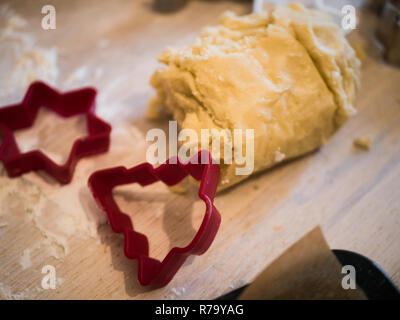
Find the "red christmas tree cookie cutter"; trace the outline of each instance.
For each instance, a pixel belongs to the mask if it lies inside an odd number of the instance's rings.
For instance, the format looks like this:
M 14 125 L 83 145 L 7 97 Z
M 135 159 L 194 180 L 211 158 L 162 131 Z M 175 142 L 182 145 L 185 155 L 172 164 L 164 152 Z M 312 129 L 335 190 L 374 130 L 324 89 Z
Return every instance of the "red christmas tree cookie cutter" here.
M 88 182 L 89 187 L 97 203 L 107 214 L 109 223 L 113 231 L 124 235 L 124 250 L 126 258 L 138 260 L 138 279 L 142 286 L 150 285 L 160 287 L 169 283 L 189 255 L 201 255 L 209 248 L 215 237 L 221 221 L 221 217 L 213 202 L 217 188 L 220 174 L 219 165 L 214 162 L 209 152 L 202 150 L 187 163 L 183 163 L 175 157 L 170 159 L 159 167 L 155 168 L 149 163 L 144 163 L 129 169 L 122 167 L 117 167 L 98 171 L 92 174 Z M 149 243 L 146 236 L 134 230 L 130 217 L 121 211 L 113 198 L 112 191 L 116 186 L 137 183 L 144 186 L 160 181 L 170 186 L 177 184 L 189 175 L 201 182 L 198 194 L 200 199 L 205 202 L 206 210 L 201 226 L 191 242 L 184 248 L 175 247 L 171 249 L 162 262 L 149 257 Z
M 96 90 L 93 88 L 84 88 L 64 93 L 60 93 L 42 82 L 35 82 L 30 85 L 24 98 L 21 103 L 0 108 L 0 130 L 3 140 L 0 146 L 0 158 L 9 176 L 14 177 L 19 176 L 30 171 L 43 170 L 53 177 L 62 184 L 66 184 L 70 182 L 72 178 L 74 170 L 79 159 L 89 156 L 108 151 L 110 142 L 110 138 L 111 126 L 96 116 L 94 112 L 95 106 Z M 34 124 L 38 111 L 42 107 L 48 108 L 62 117 L 66 118 L 82 114 L 86 115 L 88 132 L 86 137 L 76 140 L 74 143 L 66 163 L 62 165 L 58 165 L 40 151 L 36 150 L 24 153 L 20 152 L 14 135 L 14 131 L 30 127 Z

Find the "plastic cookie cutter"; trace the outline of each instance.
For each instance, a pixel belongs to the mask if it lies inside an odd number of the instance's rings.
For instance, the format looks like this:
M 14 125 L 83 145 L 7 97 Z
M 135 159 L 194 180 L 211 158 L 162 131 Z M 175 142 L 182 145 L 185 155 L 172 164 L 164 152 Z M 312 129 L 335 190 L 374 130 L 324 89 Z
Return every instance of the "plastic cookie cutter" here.
M 138 279 L 141 285 L 163 286 L 170 282 L 189 255 L 201 255 L 209 248 L 215 237 L 221 221 L 221 217 L 213 202 L 217 188 L 220 175 L 220 166 L 213 161 L 209 152 L 203 150 L 193 157 L 187 163 L 183 163 L 176 157 L 171 158 L 165 163 L 156 168 L 147 162 L 129 169 L 122 167 L 117 167 L 94 172 L 89 179 L 88 184 L 95 199 L 101 208 L 107 213 L 109 223 L 113 231 L 124 235 L 124 249 L 126 258 L 138 260 Z M 149 242 L 145 235 L 135 231 L 130 217 L 121 211 L 113 198 L 112 191 L 116 186 L 134 183 L 138 183 L 142 186 L 146 186 L 156 182 L 161 181 L 169 186 L 175 185 L 189 175 L 200 182 L 198 197 L 205 202 L 206 210 L 201 226 L 191 242 L 185 248 L 175 247 L 171 249 L 162 262 L 149 257 Z M 206 159 L 208 161 L 200 161 Z
M 78 160 L 84 157 L 108 151 L 110 143 L 110 138 L 111 126 L 96 116 L 94 112 L 95 106 L 96 90 L 93 88 L 84 88 L 64 93 L 60 93 L 42 82 L 35 82 L 30 85 L 24 98 L 21 103 L 0 108 L 0 130 L 3 140 L 0 146 L 0 158 L 9 176 L 14 177 L 19 176 L 30 171 L 43 170 L 53 177 L 62 184 L 68 184 L 71 180 Z M 62 117 L 66 118 L 82 114 L 86 115 L 88 132 L 88 135 L 75 141 L 65 164 L 59 165 L 55 163 L 40 151 L 36 150 L 24 153 L 20 152 L 14 135 L 14 131 L 30 127 L 34 124 L 38 111 L 42 107 L 48 108 Z

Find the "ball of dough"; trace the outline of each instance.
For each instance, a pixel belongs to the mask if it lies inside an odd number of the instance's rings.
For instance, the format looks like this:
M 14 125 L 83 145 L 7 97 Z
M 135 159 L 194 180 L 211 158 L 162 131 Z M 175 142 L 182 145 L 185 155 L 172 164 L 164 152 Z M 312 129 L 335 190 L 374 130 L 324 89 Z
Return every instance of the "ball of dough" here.
M 216 129 L 231 132 L 235 129 L 254 129 L 254 137 L 251 141 L 254 146 L 254 172 L 266 169 L 282 161 L 302 155 L 319 147 L 355 112 L 353 105 L 360 78 L 360 63 L 351 47 L 338 28 L 326 14 L 294 4 L 287 6 L 277 7 L 268 12 L 239 17 L 230 12 L 224 13 L 218 26 L 206 28 L 192 46 L 167 50 L 158 58 L 166 67 L 155 72 L 150 81 L 157 93 L 150 103 L 150 110 L 162 109 L 174 116 L 181 129 L 189 128 L 195 130 L 200 138 L 200 129 Z M 208 147 L 221 163 L 222 174 L 220 184 L 222 189 L 245 179 L 249 175 L 238 175 L 236 169 L 242 165 L 234 163 L 225 165 L 223 149 L 217 154 L 211 150 L 211 138 Z M 243 141 L 243 153 L 247 150 Z

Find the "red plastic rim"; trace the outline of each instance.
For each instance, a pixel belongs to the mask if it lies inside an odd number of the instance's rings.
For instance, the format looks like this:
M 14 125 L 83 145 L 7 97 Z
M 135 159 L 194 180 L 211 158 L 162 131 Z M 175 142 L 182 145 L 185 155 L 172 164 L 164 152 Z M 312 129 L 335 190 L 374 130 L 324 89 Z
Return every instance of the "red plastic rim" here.
M 28 89 L 26 95 L 21 103 L 0 108 L 0 128 L 3 138 L 0 147 L 0 158 L 7 172 L 10 177 L 16 177 L 31 171 L 44 170 L 62 184 L 66 184 L 70 182 L 72 178 L 74 170 L 79 159 L 108 151 L 110 143 L 110 138 L 111 126 L 95 115 L 95 106 L 96 90 L 93 88 L 84 88 L 64 93 L 60 93 L 42 82 L 34 82 Z M 65 164 L 59 165 L 54 162 L 39 150 L 30 151 L 25 153 L 21 153 L 16 142 L 14 131 L 30 127 L 34 124 L 38 111 L 42 107 L 48 108 L 62 117 L 66 118 L 82 114 L 86 115 L 88 131 L 88 135 L 75 141 Z
M 169 283 L 190 254 L 191 255 L 201 255 L 209 248 L 215 237 L 221 222 L 221 217 L 213 203 L 217 188 L 220 175 L 220 166 L 213 161 L 208 151 L 202 150 L 187 163 L 183 163 L 175 157 L 170 159 L 164 164 L 156 168 L 147 162 L 129 169 L 118 167 L 98 171 L 92 174 L 88 182 L 89 187 L 97 203 L 107 214 L 109 223 L 113 231 L 124 235 L 124 249 L 126 258 L 138 260 L 138 279 L 141 285 L 163 286 Z M 170 186 L 178 183 L 189 175 L 201 182 L 198 194 L 199 198 L 205 202 L 206 210 L 201 226 L 191 242 L 185 248 L 173 247 L 162 261 L 149 257 L 149 243 L 146 236 L 134 230 L 130 217 L 120 210 L 113 197 L 112 190 L 117 186 L 135 183 L 145 186 L 160 181 Z M 199 164 L 201 159 L 208 159 L 207 164 Z

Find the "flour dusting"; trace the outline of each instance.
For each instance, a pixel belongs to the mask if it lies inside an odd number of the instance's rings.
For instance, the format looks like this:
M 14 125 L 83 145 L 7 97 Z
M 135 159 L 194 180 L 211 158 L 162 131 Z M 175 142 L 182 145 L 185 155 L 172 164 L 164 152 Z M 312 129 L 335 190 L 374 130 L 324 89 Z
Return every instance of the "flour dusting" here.
M 26 31 L 27 21 L 16 13 L 7 5 L 2 5 L 0 8 L 0 50 L 1 54 L 0 67 L 2 71 L 0 75 L 0 99 L 4 102 L 5 100 L 14 99 L 24 93 L 27 87 L 32 81 L 40 79 L 55 86 L 59 71 L 57 65 L 58 54 L 56 48 L 45 48 L 37 45 L 35 37 Z

